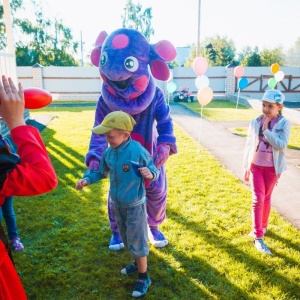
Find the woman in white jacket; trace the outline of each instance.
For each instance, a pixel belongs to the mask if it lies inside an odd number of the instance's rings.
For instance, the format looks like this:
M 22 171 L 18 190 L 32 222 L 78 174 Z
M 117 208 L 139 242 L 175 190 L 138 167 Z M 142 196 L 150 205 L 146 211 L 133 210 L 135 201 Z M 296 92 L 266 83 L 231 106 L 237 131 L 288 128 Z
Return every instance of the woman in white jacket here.
M 286 168 L 286 160 L 284 151 L 288 143 L 290 135 L 290 122 L 282 115 L 283 103 L 286 97 L 278 90 L 271 89 L 266 91 L 262 98 L 262 110 L 263 114 L 252 120 L 249 126 L 243 161 L 245 171 L 244 176 L 244 181 L 250 181 L 252 192 L 252 217 L 253 229 L 250 235 L 255 238 L 254 245 L 260 252 L 271 255 L 272 253 L 265 244 L 263 238 L 267 231 L 268 222 L 271 206 L 271 196 L 274 188 L 281 174 Z

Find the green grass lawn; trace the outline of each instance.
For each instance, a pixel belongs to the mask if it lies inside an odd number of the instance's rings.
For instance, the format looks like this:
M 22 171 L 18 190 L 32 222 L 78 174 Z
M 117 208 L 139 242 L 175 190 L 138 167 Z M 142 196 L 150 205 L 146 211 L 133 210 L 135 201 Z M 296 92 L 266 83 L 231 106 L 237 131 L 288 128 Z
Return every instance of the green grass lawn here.
M 250 120 L 258 116 L 261 112 L 248 107 L 239 104 L 236 110 L 236 104 L 232 102 L 225 100 L 220 100 L 214 99 L 207 105 L 203 107 L 202 112 L 203 116 L 211 121 L 232 121 L 234 120 L 239 121 Z M 181 102 L 179 103 L 200 114 L 201 114 L 201 107 L 198 101 L 187 103 Z
M 202 112 L 203 117 L 215 122 L 222 121 L 249 121 L 254 118 L 260 115 L 262 111 L 258 111 L 240 104 L 236 110 L 236 104 L 232 102 L 224 100 L 212 100 L 207 106 L 203 107 Z M 291 126 L 291 132 L 290 139 L 288 144 L 288 148 L 298 150 L 300 149 L 300 126 Z M 193 102 L 191 103 L 180 103 L 188 108 L 196 112 L 201 115 L 201 107 L 198 102 Z M 234 128 L 227 128 L 235 134 L 245 137 L 247 136 L 247 127 L 238 127 Z M 283 113 L 284 116 L 284 110 Z
M 149 265 L 149 273 L 152 279 L 152 284 L 146 297 L 148 300 L 167 299 L 189 300 L 208 299 L 228 300 L 237 299 L 299 299 L 300 281 L 300 232 L 272 210 L 270 218 L 269 235 L 264 239 L 274 255 L 268 256 L 259 253 L 252 244 L 251 239 L 247 235 L 251 229 L 251 190 L 228 171 L 210 154 L 202 148 L 197 152 L 198 144 L 185 135 L 179 126 L 175 126 L 175 132 L 178 142 L 178 154 L 170 157 L 166 165 L 169 185 L 167 207 L 167 218 L 161 227 L 169 242 L 167 247 L 160 249 L 150 246 Z M 119 274 L 120 270 L 131 261 L 127 251 L 112 252 L 108 250 L 108 243 L 111 235 L 107 213 L 107 205 L 108 180 L 90 186 L 83 191 L 76 191 L 75 184 L 85 170 L 83 162 L 87 149 L 94 117 L 94 108 L 79 107 L 75 108 L 47 108 L 36 112 L 32 115 L 43 113 L 56 115 L 43 131 L 42 135 L 58 175 L 59 185 L 54 191 L 44 195 L 32 197 L 16 197 L 15 204 L 20 236 L 25 246 L 24 253 L 14 253 L 15 264 L 30 300 L 80 300 L 109 300 L 130 299 L 136 276 L 123 277 Z

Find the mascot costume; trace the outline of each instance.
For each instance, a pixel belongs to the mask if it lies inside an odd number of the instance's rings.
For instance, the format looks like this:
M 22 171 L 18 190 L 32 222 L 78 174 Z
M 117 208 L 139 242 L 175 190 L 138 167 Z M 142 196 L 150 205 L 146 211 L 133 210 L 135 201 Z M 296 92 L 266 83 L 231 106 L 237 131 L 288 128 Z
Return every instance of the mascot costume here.
M 156 85 L 154 78 L 165 81 L 169 78 L 170 74 L 167 62 L 174 60 L 176 56 L 176 50 L 170 42 L 164 40 L 152 45 L 146 39 L 141 33 L 133 29 L 122 28 L 115 31 L 109 35 L 105 32 L 100 32 L 91 55 L 92 64 L 99 68 L 100 74 L 103 81 L 102 91 L 97 104 L 95 115 L 94 126 L 98 126 L 107 114 L 113 111 L 121 110 L 131 115 L 135 119 L 136 124 L 131 134 L 131 138 L 137 141 L 148 150 L 153 157 L 155 164 L 160 171 L 160 176 L 158 180 L 152 183 L 145 181 L 147 204 L 147 214 L 149 229 L 149 240 L 156 247 L 164 247 L 169 243 L 158 227 L 164 220 L 166 216 L 166 206 L 167 184 L 164 164 L 170 155 L 177 153 L 176 139 L 173 133 L 173 125 L 168 106 L 163 93 Z M 104 135 L 99 135 L 92 133 L 88 152 L 86 156 L 85 163 L 89 169 L 98 169 L 103 152 L 108 146 Z M 120 238 L 115 218 L 114 203 L 108 196 L 108 212 L 112 235 L 108 249 L 116 251 L 122 249 L 124 246 Z

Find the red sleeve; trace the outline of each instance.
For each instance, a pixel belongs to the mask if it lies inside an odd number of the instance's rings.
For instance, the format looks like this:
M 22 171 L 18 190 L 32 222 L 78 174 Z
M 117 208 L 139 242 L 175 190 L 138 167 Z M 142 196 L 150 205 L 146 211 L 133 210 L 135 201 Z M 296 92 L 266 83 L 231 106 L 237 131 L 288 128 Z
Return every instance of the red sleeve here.
M 0 299 L 11 300 L 16 300 L 14 299 L 22 300 L 26 300 L 27 298 L 23 287 L 19 277 L 15 268 L 11 261 L 3 244 L 0 239 Z
M 0 192 L 0 196 L 27 196 L 40 194 L 48 192 L 57 186 L 57 178 L 53 167 L 45 147 L 38 130 L 31 126 L 25 125 L 14 128 L 11 132 L 12 139 L 18 148 L 18 153 L 21 158 L 21 163 L 14 169 L 8 173 L 6 179 Z

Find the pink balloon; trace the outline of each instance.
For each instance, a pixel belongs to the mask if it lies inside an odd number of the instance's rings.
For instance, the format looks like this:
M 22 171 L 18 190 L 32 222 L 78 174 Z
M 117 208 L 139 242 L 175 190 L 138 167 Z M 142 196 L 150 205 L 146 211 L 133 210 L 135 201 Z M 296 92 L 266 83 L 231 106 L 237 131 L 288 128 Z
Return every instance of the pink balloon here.
M 213 97 L 213 90 L 209 87 L 205 87 L 198 91 L 197 96 L 198 101 L 200 104 L 200 105 L 204 106 L 211 102 L 211 101 Z
M 234 68 L 234 73 L 237 78 L 239 78 L 243 76 L 244 72 L 244 68 L 242 66 L 238 66 Z
M 206 59 L 207 58 L 201 57 L 197 57 L 193 62 L 193 69 L 196 74 L 200 76 L 204 74 L 206 71 L 208 67 L 208 63 Z

